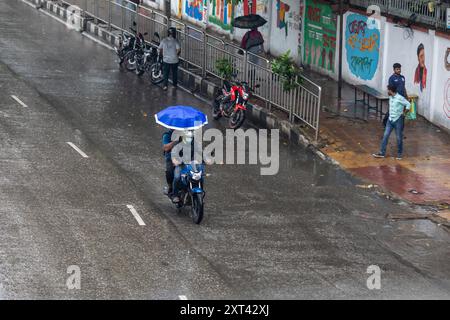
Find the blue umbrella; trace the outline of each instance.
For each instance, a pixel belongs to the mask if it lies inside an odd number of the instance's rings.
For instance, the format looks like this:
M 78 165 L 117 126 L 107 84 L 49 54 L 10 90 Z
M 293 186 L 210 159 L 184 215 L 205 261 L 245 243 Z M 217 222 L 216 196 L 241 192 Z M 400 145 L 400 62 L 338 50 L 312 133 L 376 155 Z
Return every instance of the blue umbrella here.
M 177 130 L 194 130 L 200 128 L 208 123 L 207 117 L 205 114 L 194 108 L 189 106 L 171 106 L 155 114 L 155 119 L 157 123 L 167 128 Z

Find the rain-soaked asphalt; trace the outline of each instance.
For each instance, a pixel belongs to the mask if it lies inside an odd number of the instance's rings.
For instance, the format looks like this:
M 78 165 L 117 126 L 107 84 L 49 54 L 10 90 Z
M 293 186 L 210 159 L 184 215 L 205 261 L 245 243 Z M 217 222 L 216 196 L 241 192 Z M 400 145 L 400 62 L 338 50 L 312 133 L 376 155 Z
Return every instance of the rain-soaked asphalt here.
M 109 298 L 176 299 L 182 294 L 191 299 L 242 298 L 273 299 L 360 298 L 450 298 L 450 238 L 448 233 L 427 220 L 395 222 L 386 219 L 386 214 L 408 212 L 408 206 L 393 203 L 355 185 L 359 183 L 342 171 L 323 162 L 302 148 L 280 144 L 280 172 L 274 176 L 261 176 L 257 165 L 215 165 L 208 167 L 206 206 L 206 216 L 201 225 L 193 225 L 186 214 L 178 214 L 161 191 L 164 181 L 161 141 L 162 129 L 155 124 L 152 115 L 166 106 L 176 104 L 194 105 L 208 113 L 208 105 L 181 90 L 164 92 L 159 88 L 119 68 L 114 53 L 17 0 L 0 1 L 0 298 Z M 366 285 L 369 265 L 377 265 L 382 269 L 380 290 L 369 290 Z M 79 265 L 81 273 L 81 290 L 67 290 L 67 267 Z M 126 205 L 132 205 L 146 224 L 141 227 Z M 66 143 L 71 141 L 89 156 L 84 158 Z M 10 96 L 15 95 L 28 106 L 22 106 Z M 223 124 L 211 123 L 223 130 Z

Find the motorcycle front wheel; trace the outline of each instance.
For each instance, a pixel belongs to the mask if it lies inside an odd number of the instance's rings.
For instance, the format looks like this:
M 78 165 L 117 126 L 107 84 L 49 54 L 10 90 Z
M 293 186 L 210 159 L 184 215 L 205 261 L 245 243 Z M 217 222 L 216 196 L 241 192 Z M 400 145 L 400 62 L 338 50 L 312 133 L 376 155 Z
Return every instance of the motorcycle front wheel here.
M 157 84 L 161 83 L 164 79 L 163 77 L 162 64 L 159 62 L 155 62 L 157 63 L 152 64 L 150 68 L 150 79 L 153 84 Z
M 203 195 L 199 193 L 194 193 L 196 194 L 192 194 L 191 199 L 192 197 L 191 211 L 191 215 L 192 219 L 195 224 L 200 224 L 203 218 L 203 205 L 204 207 L 203 200 Z
M 243 123 L 245 119 L 245 111 L 241 109 L 240 109 L 234 113 L 233 114 L 230 118 L 229 122 L 230 128 L 235 130 L 239 128 Z
M 128 71 L 134 71 L 136 68 L 136 57 L 134 52 L 131 51 L 127 53 L 124 58 L 125 66 Z

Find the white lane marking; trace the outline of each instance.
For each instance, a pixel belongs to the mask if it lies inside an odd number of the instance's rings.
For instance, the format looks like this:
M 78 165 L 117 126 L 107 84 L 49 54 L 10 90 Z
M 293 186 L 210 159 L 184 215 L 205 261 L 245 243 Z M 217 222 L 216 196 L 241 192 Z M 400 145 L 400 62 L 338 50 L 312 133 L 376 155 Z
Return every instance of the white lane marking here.
M 67 142 L 68 146 L 69 145 L 75 150 L 84 158 L 88 158 L 88 157 L 84 152 L 71 142 Z
M 131 212 L 137 221 L 140 226 L 145 226 L 145 223 L 144 222 L 137 212 L 135 208 L 131 205 L 127 205 L 127 207 Z
M 23 102 L 16 96 L 15 95 L 11 95 L 11 97 L 23 107 L 27 108 L 28 106 Z
M 91 40 L 111 50 L 115 50 L 113 49 L 115 48 L 99 40 L 93 36 L 89 34 L 86 32 L 82 32 L 81 34 Z
M 188 300 L 186 296 L 184 295 L 179 295 L 179 299 L 182 300 Z

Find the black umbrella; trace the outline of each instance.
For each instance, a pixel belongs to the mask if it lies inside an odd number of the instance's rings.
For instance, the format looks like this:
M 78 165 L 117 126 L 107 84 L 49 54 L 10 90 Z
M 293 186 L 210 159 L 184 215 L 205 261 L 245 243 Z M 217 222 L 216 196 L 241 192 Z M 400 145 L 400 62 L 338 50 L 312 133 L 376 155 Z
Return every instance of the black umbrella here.
M 238 28 L 244 29 L 248 29 L 257 28 L 262 26 L 267 22 L 264 18 L 259 15 L 255 14 L 249 14 L 251 15 L 236 17 L 232 22 L 232 26 Z

